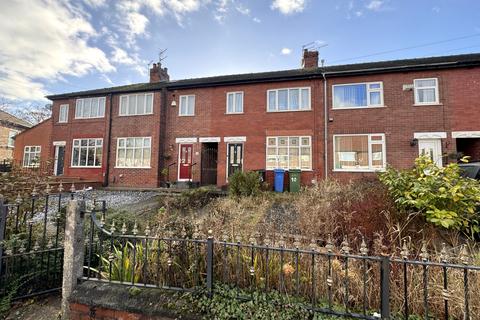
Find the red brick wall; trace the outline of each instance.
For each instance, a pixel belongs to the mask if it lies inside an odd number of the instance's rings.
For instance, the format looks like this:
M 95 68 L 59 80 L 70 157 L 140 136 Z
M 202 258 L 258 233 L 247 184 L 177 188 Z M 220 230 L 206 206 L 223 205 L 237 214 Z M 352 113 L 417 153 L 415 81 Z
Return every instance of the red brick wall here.
M 93 319 L 100 320 L 171 320 L 172 318 L 163 317 L 157 316 L 149 316 L 136 313 L 117 310 L 102 308 L 89 308 L 91 307 L 86 305 L 75 303 L 70 303 L 70 320 L 89 320 Z
M 53 159 L 51 152 L 51 148 L 52 142 L 51 143 L 52 131 L 53 128 L 52 123 L 52 119 L 49 119 L 29 129 L 18 134 L 15 139 L 15 143 L 13 157 L 15 161 L 20 164 L 22 163 L 24 154 L 24 146 L 41 146 L 41 150 L 40 159 L 41 162 L 50 161 Z
M 313 158 L 312 163 L 313 171 L 302 173 L 302 181 L 309 184 L 312 178 L 323 173 L 318 169 L 322 163 L 322 159 L 318 155 L 322 129 L 315 122 L 322 117 L 322 95 L 320 89 L 322 83 L 309 81 L 290 81 L 277 83 L 245 85 L 176 90 L 170 93 L 167 105 L 167 148 L 172 151 L 172 158 L 169 163 L 178 162 L 178 146 L 175 142 L 175 138 L 186 137 L 221 137 L 218 150 L 217 185 L 224 185 L 226 181 L 226 167 L 227 145 L 223 137 L 240 136 L 245 136 L 243 165 L 245 171 L 260 169 L 264 169 L 266 164 L 266 137 L 278 135 L 307 135 L 312 136 L 312 150 Z M 272 89 L 311 86 L 312 106 L 312 111 L 307 111 L 267 113 L 267 90 Z M 226 114 L 226 93 L 236 91 L 244 91 L 244 114 Z M 179 95 L 195 95 L 195 117 L 184 117 L 178 116 L 179 108 Z M 200 181 L 201 155 L 200 157 L 201 144 L 197 142 L 194 146 L 194 160 L 197 164 L 193 171 L 193 181 Z M 177 166 L 173 166 L 170 177 L 177 177 Z M 177 103 L 176 107 L 170 107 L 173 98 Z M 313 129 L 317 127 L 317 132 Z
M 333 172 L 333 134 L 384 133 L 386 141 L 386 159 L 388 164 L 398 168 L 406 168 L 412 166 L 414 160 L 418 155 L 418 146 L 411 146 L 410 142 L 414 137 L 414 132 L 447 132 L 447 138 L 442 140 L 442 152 L 448 154 L 455 151 L 455 141 L 451 137 L 450 131 L 452 123 L 452 117 L 460 110 L 464 108 L 472 102 L 475 96 L 466 96 L 452 95 L 452 83 L 457 82 L 457 76 L 463 72 L 470 72 L 470 70 L 445 70 L 441 71 L 431 71 L 400 73 L 337 78 L 328 80 L 329 118 L 333 120 L 328 125 L 329 136 L 328 140 L 329 160 L 329 171 L 332 177 L 342 180 L 375 175 L 371 173 Z M 384 108 L 357 109 L 337 110 L 332 109 L 332 84 L 382 81 L 384 89 Z M 440 105 L 430 106 L 414 106 L 414 90 L 403 91 L 403 84 L 412 84 L 415 78 L 431 78 L 436 76 L 439 81 L 439 87 Z
M 153 187 L 157 187 L 158 183 L 159 143 L 160 117 L 161 97 L 160 92 L 155 92 L 153 102 L 153 114 L 149 115 L 127 116 L 119 116 L 119 107 L 120 95 L 113 95 L 112 130 L 110 168 L 109 185 L 114 186 Z M 123 137 L 151 137 L 151 168 L 147 169 L 141 168 L 116 168 L 117 139 Z
M 108 122 L 110 101 L 107 95 L 105 109 L 105 117 L 101 118 L 85 119 L 75 119 L 75 110 L 76 98 L 65 100 L 58 100 L 53 102 L 52 115 L 54 121 L 53 126 L 53 130 L 52 141 L 66 141 L 65 150 L 64 177 L 80 177 L 85 180 L 99 181 L 103 181 L 106 165 L 106 156 L 107 144 L 106 135 Z M 103 156 L 101 168 L 75 168 L 71 166 L 72 156 L 72 149 L 73 139 L 80 139 L 83 138 L 103 138 Z M 59 109 L 62 104 L 69 104 L 68 123 L 58 123 Z M 54 148 L 51 148 L 51 157 L 54 157 Z

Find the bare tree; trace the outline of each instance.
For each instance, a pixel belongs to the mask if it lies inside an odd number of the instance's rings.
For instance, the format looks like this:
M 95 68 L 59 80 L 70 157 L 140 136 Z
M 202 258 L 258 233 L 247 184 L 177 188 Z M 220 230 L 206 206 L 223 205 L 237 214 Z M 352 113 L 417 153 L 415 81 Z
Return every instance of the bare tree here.
M 24 107 L 15 111 L 14 114 L 18 117 L 30 123 L 35 124 L 39 123 L 51 117 L 52 111 L 52 104 L 46 104 L 43 106 L 32 106 Z

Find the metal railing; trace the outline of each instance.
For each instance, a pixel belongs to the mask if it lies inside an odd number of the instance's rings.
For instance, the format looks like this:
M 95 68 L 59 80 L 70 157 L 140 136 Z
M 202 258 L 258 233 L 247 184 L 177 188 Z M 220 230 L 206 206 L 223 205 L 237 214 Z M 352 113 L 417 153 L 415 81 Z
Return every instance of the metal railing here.
M 47 183 L 41 193 L 35 186 L 29 199 L 23 199 L 19 196 L 10 202 L 0 197 L 0 296 L 10 294 L 9 290 L 14 290 L 13 299 L 19 299 L 29 297 L 60 290 L 62 283 L 63 249 L 63 242 L 65 226 L 65 208 L 69 199 L 73 199 L 77 193 L 73 184 L 68 192 L 64 192 L 61 182 L 55 193 Z
M 141 234 L 137 222 L 132 226 L 123 225 L 117 226 L 113 220 L 107 227 L 105 220 L 105 210 L 94 209 L 90 211 L 90 225 L 86 251 L 85 273 L 81 279 L 180 291 L 206 290 L 208 294 L 214 293 L 216 283 L 223 283 L 233 287 L 251 292 L 260 291 L 270 292 L 275 291 L 300 300 L 302 305 L 313 312 L 362 319 L 395 318 L 408 319 L 412 314 L 426 319 L 449 318 L 477 319 L 480 315 L 480 304 L 473 299 L 469 283 L 480 284 L 480 267 L 469 264 L 469 257 L 464 246 L 459 255 L 459 263 L 451 263 L 444 246 L 440 262 L 430 261 L 426 244 L 422 246 L 421 260 L 410 259 L 411 254 L 405 244 L 400 258 L 369 255 L 366 243 L 362 240 L 358 254 L 353 253 L 346 238 L 337 249 L 331 240 L 322 243 L 323 247 L 319 246 L 320 241 L 313 240 L 308 244 L 304 244 L 297 237 L 289 247 L 285 238 L 280 237 L 274 241 L 264 237 L 261 245 L 258 237 L 252 237 L 244 244 L 240 238 L 232 241 L 225 237 L 220 241 L 196 231 L 188 237 L 185 230 L 176 236 L 167 231 L 162 235 L 154 234 L 147 225 Z M 249 300 L 251 296 L 238 294 L 238 298 Z M 450 286 L 449 279 L 457 281 Z M 423 307 L 419 306 L 418 301 L 422 301 Z

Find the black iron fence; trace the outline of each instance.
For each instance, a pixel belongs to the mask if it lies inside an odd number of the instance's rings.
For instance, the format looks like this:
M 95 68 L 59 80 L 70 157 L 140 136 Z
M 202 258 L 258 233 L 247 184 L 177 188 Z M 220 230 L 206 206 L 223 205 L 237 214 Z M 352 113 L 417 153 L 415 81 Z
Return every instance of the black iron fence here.
M 472 288 L 480 288 L 480 267 L 472 265 L 465 247 L 451 255 L 443 248 L 439 262 L 431 261 L 427 245 L 423 245 L 418 260 L 414 259 L 405 242 L 400 258 L 370 255 L 364 240 L 358 248 L 358 253 L 354 253 L 346 238 L 337 249 L 331 240 L 324 242 L 313 240 L 309 243 L 303 243 L 300 238 L 288 239 L 280 236 L 275 239 L 252 237 L 246 241 L 225 237 L 220 241 L 197 231 L 187 238 L 186 231 L 177 236 L 168 231 L 160 236 L 147 226 L 141 233 L 138 226 L 117 225 L 113 222 L 105 225 L 105 210 L 95 207 L 90 214 L 83 280 L 112 282 L 132 286 L 151 287 L 182 291 L 206 290 L 210 294 L 214 292 L 216 283 L 223 283 L 247 292 L 263 291 L 267 292 L 276 291 L 297 299 L 305 308 L 320 313 L 362 319 L 394 318 L 403 319 L 417 318 L 428 319 L 480 319 L 480 299 L 476 299 Z M 238 299 L 250 299 L 249 295 L 239 295 Z
M 36 186 L 28 199 L 23 199 L 19 196 L 15 199 L 9 201 L 0 197 L 0 296 L 11 295 L 14 300 L 60 290 L 62 283 L 63 253 L 63 244 L 65 225 L 65 213 L 67 201 L 75 197 L 76 191 L 73 184 L 68 192 L 64 193 L 63 184 L 59 183 L 55 194 L 49 185 L 45 185 L 41 195 Z

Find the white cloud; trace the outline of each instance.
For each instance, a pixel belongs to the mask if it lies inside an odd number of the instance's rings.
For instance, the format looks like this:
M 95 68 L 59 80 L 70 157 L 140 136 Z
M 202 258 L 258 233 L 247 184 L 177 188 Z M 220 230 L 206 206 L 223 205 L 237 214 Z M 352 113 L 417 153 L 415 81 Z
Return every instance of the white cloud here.
M 44 95 L 48 93 L 41 81 L 61 80 L 67 75 L 81 77 L 95 70 L 103 73 L 114 71 L 115 67 L 111 64 L 102 50 L 89 44 L 98 35 L 81 10 L 70 3 L 48 0 L 24 0 L 22 1 L 0 1 L 0 11 L 2 15 L 0 22 L 0 43 L 9 44 L 0 46 L 0 95 L 9 99 L 42 100 Z
M 305 0 L 273 0 L 271 7 L 274 10 L 278 10 L 283 14 L 287 15 L 295 13 L 298 13 L 303 11 L 305 7 Z
M 438 13 L 440 12 L 440 7 L 436 6 L 435 5 L 432 9 L 433 12 Z
M 235 7 L 237 11 L 243 15 L 249 16 L 250 14 L 250 10 L 249 8 L 245 6 L 240 3 L 239 5 L 238 3 L 236 7 Z
M 261 23 L 261 19 L 257 18 L 259 17 L 255 17 L 254 16 L 253 21 L 257 23 Z
M 383 0 L 371 0 L 366 6 L 367 9 L 370 10 L 375 11 L 379 11 L 384 8 L 383 7 L 385 3 Z
M 102 7 L 106 4 L 106 0 L 83 0 L 85 3 L 86 4 L 91 7 L 96 8 Z
M 293 51 L 289 48 L 286 47 L 281 49 L 281 54 L 284 55 L 290 55 L 292 52 Z
M 126 51 L 118 47 L 113 50 L 111 60 L 113 61 L 111 62 L 128 65 L 133 65 L 137 63 L 137 59 L 128 55 Z

